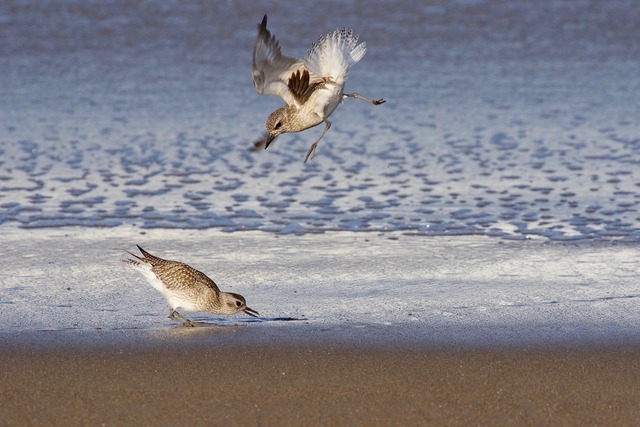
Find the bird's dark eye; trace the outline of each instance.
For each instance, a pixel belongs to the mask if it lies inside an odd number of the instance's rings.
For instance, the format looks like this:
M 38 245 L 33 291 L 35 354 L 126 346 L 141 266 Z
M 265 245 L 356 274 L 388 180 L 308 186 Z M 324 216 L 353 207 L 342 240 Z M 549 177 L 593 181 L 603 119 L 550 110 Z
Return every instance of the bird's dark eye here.
M 274 129 L 279 129 L 282 125 L 283 124 L 279 121 L 275 124 Z
M 239 301 L 236 301 L 236 307 L 241 307 L 242 305 L 243 304 Z

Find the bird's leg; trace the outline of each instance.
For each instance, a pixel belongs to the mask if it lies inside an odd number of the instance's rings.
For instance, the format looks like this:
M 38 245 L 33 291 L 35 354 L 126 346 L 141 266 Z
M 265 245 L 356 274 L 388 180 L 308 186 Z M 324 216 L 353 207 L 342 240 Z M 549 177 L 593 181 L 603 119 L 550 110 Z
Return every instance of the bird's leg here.
M 349 94 L 343 94 L 344 97 L 350 97 L 362 100 L 373 104 L 374 105 L 379 105 L 386 102 L 385 101 L 384 99 L 373 100 L 362 96 L 357 93 L 351 93 Z
M 170 319 L 183 322 L 183 326 L 188 327 L 193 327 L 196 325 L 195 324 L 185 317 L 178 313 L 175 309 L 171 308 L 170 311 L 170 315 L 168 316 Z
M 315 153 L 316 147 L 318 143 L 320 140 L 329 129 L 331 127 L 331 123 L 327 120 L 325 118 L 324 122 L 326 123 L 325 128 L 320 136 L 317 140 L 317 141 L 312 144 L 307 153 L 304 162 L 305 164 L 308 160 L 312 159 Z

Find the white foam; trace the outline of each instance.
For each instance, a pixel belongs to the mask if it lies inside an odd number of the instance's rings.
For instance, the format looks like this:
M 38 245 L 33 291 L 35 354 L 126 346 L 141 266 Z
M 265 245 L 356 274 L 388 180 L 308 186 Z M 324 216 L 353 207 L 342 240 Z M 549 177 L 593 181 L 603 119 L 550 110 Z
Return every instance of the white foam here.
M 169 309 L 164 298 L 137 273 L 119 261 L 126 249 L 131 250 L 136 243 L 166 258 L 187 262 L 212 277 L 223 289 L 244 295 L 249 306 L 261 313 L 262 323 L 241 314 L 229 317 L 195 314 L 194 319 L 215 324 L 247 323 L 256 327 L 272 327 L 281 324 L 273 319 L 294 317 L 313 325 L 410 325 L 418 340 L 440 339 L 452 342 L 487 340 L 562 342 L 569 340 L 609 340 L 636 337 L 640 326 L 640 309 L 636 267 L 637 250 L 633 247 L 586 244 L 546 244 L 540 241 L 503 242 L 483 237 L 434 238 L 353 233 L 277 237 L 263 232 L 220 233 L 171 230 L 142 235 L 136 230 L 121 228 L 113 230 L 40 230 L 2 234 L 6 249 L 1 277 L 0 331 L 40 330 L 145 329 L 168 328 L 175 323 L 166 318 Z

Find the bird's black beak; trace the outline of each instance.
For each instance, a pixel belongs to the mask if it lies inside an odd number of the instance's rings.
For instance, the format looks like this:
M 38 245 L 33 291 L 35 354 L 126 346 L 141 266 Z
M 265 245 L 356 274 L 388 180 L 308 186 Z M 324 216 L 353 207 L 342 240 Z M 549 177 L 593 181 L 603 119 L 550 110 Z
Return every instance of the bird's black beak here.
M 248 307 L 244 307 L 246 308 L 242 311 L 246 314 L 253 317 L 258 317 L 259 313 L 256 311 Z
M 277 135 L 275 135 L 267 134 L 264 138 L 254 143 L 254 145 L 251 149 L 251 151 L 257 151 L 268 148 L 268 147 L 275 139 Z

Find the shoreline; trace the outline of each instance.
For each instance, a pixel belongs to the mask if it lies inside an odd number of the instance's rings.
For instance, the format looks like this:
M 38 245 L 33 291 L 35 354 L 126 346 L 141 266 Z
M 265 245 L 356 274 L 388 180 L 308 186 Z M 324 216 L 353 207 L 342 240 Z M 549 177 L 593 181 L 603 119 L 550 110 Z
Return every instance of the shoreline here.
M 42 330 L 0 330 L 0 341 L 2 349 L 79 350 L 88 349 L 103 351 L 115 348 L 131 350 L 152 350 L 160 348 L 188 346 L 193 348 L 270 346 L 275 343 L 280 346 L 298 346 L 330 344 L 336 346 L 360 348 L 403 349 L 421 351 L 445 350 L 478 351 L 510 350 L 519 348 L 548 349 L 603 348 L 640 348 L 640 334 L 634 329 L 615 329 L 614 325 L 591 325 L 580 329 L 573 326 L 539 325 L 524 323 L 516 325 L 474 325 L 454 323 L 447 325 L 427 325 L 417 322 L 391 325 L 371 323 L 326 323 L 310 321 L 306 319 L 281 321 L 272 319 L 249 319 L 241 318 L 235 323 L 218 323 L 197 321 L 198 327 L 184 327 L 178 323 L 167 321 L 166 326 L 157 328 L 82 329 L 78 328 Z

